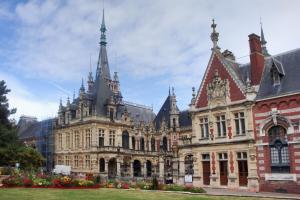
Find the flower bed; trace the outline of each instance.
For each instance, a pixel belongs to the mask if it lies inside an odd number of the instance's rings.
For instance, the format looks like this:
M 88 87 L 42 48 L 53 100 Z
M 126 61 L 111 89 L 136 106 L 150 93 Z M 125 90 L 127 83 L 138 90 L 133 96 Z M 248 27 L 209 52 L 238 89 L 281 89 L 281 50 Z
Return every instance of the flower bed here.
M 42 188 L 68 188 L 72 189 L 83 188 L 98 188 L 101 186 L 95 182 L 91 176 L 89 176 L 88 180 L 77 179 L 71 176 L 49 176 L 41 174 L 32 174 L 28 175 L 22 174 L 15 174 L 17 175 L 10 176 L 2 181 L 3 185 L 2 187 L 21 187 Z
M 2 187 L 19 187 L 42 188 L 50 188 L 73 189 L 79 189 L 98 188 L 102 187 L 106 188 L 129 189 L 153 190 L 174 191 L 182 191 L 194 193 L 205 193 L 204 189 L 198 187 L 188 186 L 184 186 L 173 184 L 164 184 L 160 182 L 155 178 L 151 180 L 139 180 L 141 181 L 133 180 L 109 180 L 101 185 L 97 182 L 99 182 L 97 177 L 96 179 L 91 173 L 86 175 L 85 179 L 77 179 L 71 176 L 49 176 L 41 174 L 16 174 L 6 178 L 2 181 L 3 185 Z

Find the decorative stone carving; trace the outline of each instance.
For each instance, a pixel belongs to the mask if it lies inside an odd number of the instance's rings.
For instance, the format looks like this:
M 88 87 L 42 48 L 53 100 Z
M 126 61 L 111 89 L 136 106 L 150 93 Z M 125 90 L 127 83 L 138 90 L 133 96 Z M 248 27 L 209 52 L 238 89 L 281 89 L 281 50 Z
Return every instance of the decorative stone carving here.
M 228 100 L 229 93 L 228 80 L 226 79 L 222 80 L 220 76 L 219 75 L 218 70 L 216 70 L 213 78 L 212 82 L 207 85 L 207 96 L 210 107 L 214 107 L 222 105 L 226 105 L 229 99 Z

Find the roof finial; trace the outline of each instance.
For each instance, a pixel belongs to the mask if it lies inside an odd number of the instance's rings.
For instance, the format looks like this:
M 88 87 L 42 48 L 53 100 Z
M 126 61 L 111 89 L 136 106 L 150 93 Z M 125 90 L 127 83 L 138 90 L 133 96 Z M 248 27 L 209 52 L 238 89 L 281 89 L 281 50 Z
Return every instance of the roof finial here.
M 269 56 L 271 54 L 269 54 L 266 46 L 267 42 L 265 39 L 263 30 L 261 18 L 260 17 L 261 32 L 261 41 L 262 51 L 265 56 Z
M 106 46 L 107 42 L 106 41 L 106 33 L 105 35 L 106 30 L 105 21 L 104 13 L 104 9 L 103 7 L 102 22 L 100 30 L 101 32 L 100 45 Z
M 75 100 L 75 90 L 74 88 L 73 95 L 73 103 Z
M 213 19 L 212 18 L 212 23 L 211 27 L 213 30 L 213 32 L 211 34 L 211 39 L 213 43 L 213 49 L 220 49 L 217 44 L 218 40 L 219 34 L 220 33 L 216 32 L 216 28 L 217 24 L 215 24 L 215 20 Z
M 171 95 L 170 86 L 169 84 L 169 97 Z
M 173 86 L 172 89 L 172 95 L 175 96 L 175 91 Z

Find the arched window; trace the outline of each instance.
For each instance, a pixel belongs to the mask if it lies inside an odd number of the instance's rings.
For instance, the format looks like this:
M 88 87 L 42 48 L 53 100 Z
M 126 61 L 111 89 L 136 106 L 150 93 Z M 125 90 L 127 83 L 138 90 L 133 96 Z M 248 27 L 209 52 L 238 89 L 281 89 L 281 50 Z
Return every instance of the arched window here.
M 151 151 L 155 151 L 155 138 L 153 136 L 151 139 Z
M 283 127 L 279 126 L 275 126 L 269 129 L 269 144 L 270 150 L 271 168 L 271 172 L 274 173 L 288 173 L 290 172 L 289 159 L 289 155 L 287 139 L 286 131 Z
M 104 158 L 101 158 L 99 162 L 99 166 L 100 172 L 104 172 L 105 170 L 105 162 Z
M 122 147 L 126 149 L 129 149 L 129 133 L 126 131 L 125 130 L 122 134 Z
M 143 136 L 140 141 L 140 150 L 144 151 L 145 149 L 145 144 Z
M 163 139 L 163 151 L 167 151 L 168 149 L 168 141 L 166 136 L 164 136 Z
M 134 177 L 141 177 L 141 164 L 139 160 L 134 160 L 133 165 L 133 169 Z
M 135 137 L 132 137 L 132 149 L 135 150 Z

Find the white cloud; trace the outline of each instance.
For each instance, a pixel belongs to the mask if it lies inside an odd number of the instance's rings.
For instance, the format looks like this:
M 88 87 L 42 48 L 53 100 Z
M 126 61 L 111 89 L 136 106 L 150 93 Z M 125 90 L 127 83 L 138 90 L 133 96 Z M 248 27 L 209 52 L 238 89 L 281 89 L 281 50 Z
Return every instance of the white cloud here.
M 5 80 L 7 88 L 11 90 L 11 92 L 7 95 L 9 100 L 10 108 L 17 108 L 17 113 L 11 116 L 13 118 L 17 119 L 22 115 L 36 116 L 39 120 L 48 118 L 56 116 L 57 111 L 58 107 L 58 102 L 54 102 L 46 100 L 47 99 L 42 99 L 34 94 L 30 93 L 30 89 L 28 88 L 23 84 L 15 77 L 6 73 L 0 72 L 0 80 Z
M 289 50 L 300 46 L 298 22 L 300 15 L 297 9 L 300 7 L 300 1 L 292 1 L 268 0 L 264 1 L 256 0 L 241 1 L 235 0 L 222 1 L 178 0 L 150 1 L 128 0 L 105 1 L 108 49 L 111 70 L 119 71 L 120 79 L 127 82 L 128 89 L 121 85 L 125 96 L 137 97 L 138 101 L 153 98 L 154 105 L 160 99 L 144 92 L 150 89 L 141 87 L 137 90 L 132 89 L 130 83 L 139 81 L 142 83 L 157 80 L 155 87 L 160 84 L 166 88 L 170 85 L 175 86 L 179 94 L 185 95 L 178 103 L 185 106 L 189 104 L 192 85 L 198 88 L 208 61 L 211 47 L 210 35 L 211 31 L 210 24 L 214 16 L 218 25 L 216 30 L 220 33 L 219 46 L 223 49 L 229 49 L 238 57 L 249 55 L 248 36 L 252 32 L 259 33 L 259 21 L 262 17 L 269 52 L 274 54 Z M 99 28 L 101 20 L 102 2 L 91 0 L 68 0 L 64 1 L 54 0 L 43 1 L 35 0 L 30 0 L 22 3 L 18 3 L 13 14 L 17 27 L 16 31 L 17 35 L 14 45 L 13 54 L 7 55 L 12 69 L 20 71 L 29 77 L 38 77 L 51 82 L 55 82 L 61 85 L 66 83 L 78 86 L 82 76 L 86 77 L 89 66 L 89 59 L 92 54 L 94 70 L 98 56 Z M 237 60 L 243 62 L 248 62 L 249 57 Z M 63 89 L 69 91 L 71 88 Z

